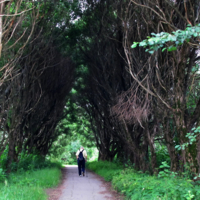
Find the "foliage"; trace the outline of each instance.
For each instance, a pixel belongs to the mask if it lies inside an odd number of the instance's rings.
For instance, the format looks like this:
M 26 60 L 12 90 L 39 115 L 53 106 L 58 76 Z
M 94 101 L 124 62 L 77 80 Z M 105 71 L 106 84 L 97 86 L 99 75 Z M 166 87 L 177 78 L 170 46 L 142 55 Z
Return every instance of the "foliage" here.
M 155 50 L 156 51 L 161 48 L 167 43 L 171 42 L 173 44 L 162 49 L 163 52 L 166 48 L 169 51 L 175 51 L 179 45 L 182 45 L 185 41 L 188 42 L 189 42 L 192 37 L 199 37 L 200 35 L 200 24 L 199 24 L 195 26 L 188 25 L 186 29 L 184 30 L 178 30 L 171 33 L 163 32 L 155 34 L 156 33 L 152 33 L 150 34 L 154 37 L 146 37 L 149 39 L 146 39 L 140 42 L 134 42 L 132 46 L 130 47 L 135 48 L 136 48 L 139 43 L 139 46 L 146 48 L 146 52 L 148 52 L 151 54 L 153 54 Z
M 114 178 L 113 177 L 118 175 L 122 169 L 124 167 L 120 164 L 117 164 L 112 162 L 104 161 L 95 161 L 87 163 L 87 168 L 93 171 L 104 178 L 106 181 L 110 181 Z
M 192 129 L 193 132 L 189 133 L 186 134 L 186 138 L 188 138 L 188 142 L 185 143 L 180 145 L 177 145 L 174 147 L 178 150 L 182 150 L 180 149 L 185 150 L 185 148 L 189 146 L 190 145 L 191 145 L 196 141 L 196 137 L 197 137 L 199 133 L 200 135 L 200 126 L 196 128 L 195 127 L 193 128 Z
M 159 143 L 155 143 L 156 158 L 157 164 L 156 162 L 157 166 L 161 166 L 162 164 L 162 162 L 167 162 L 168 165 L 170 165 L 170 159 L 168 151 L 166 146 L 164 145 L 160 145 Z
M 99 152 L 97 148 L 95 147 L 91 147 L 93 148 L 88 148 L 87 152 L 88 156 L 88 160 L 89 162 L 96 161 L 98 160 Z
M 89 121 L 88 116 L 84 109 L 80 107 L 76 101 L 73 100 L 78 97 L 78 91 L 73 88 L 70 93 L 70 98 L 67 102 L 64 111 L 66 114 L 62 120 L 59 123 L 56 129 L 57 134 L 59 135 L 57 139 L 53 144 L 49 152 L 49 156 L 54 159 L 56 158 L 60 161 L 69 164 L 76 164 L 76 158 L 75 154 L 80 147 L 80 146 L 84 146 L 88 154 L 88 158 L 91 158 L 93 149 L 95 148 L 94 136 L 91 130 Z M 81 84 L 81 80 L 79 80 L 80 83 L 75 83 L 79 85 Z
M 62 148 L 57 148 L 57 151 L 60 151 L 60 154 L 56 156 L 54 155 L 56 154 L 51 154 L 51 157 L 54 158 L 58 159 L 59 160 L 63 163 L 68 164 L 75 164 L 77 163 L 75 154 L 78 149 L 80 148 L 81 144 L 79 140 L 72 142 L 68 143 L 70 144 L 65 144 L 67 145 L 60 147 Z M 69 139 L 67 143 L 70 141 Z
M 187 199 L 192 199 L 194 196 L 197 200 L 200 196 L 199 189 L 199 187 L 194 187 L 191 183 L 191 181 L 172 177 L 166 177 L 158 178 L 154 176 L 149 176 L 146 174 L 139 173 L 131 169 L 127 169 L 123 171 L 119 174 L 119 176 L 114 177 L 112 182 L 115 188 L 120 191 L 124 193 L 127 197 L 134 200 L 141 199 L 151 199 L 149 200 L 158 199 L 174 199 L 178 200 Z
M 0 168 L 3 168 L 5 170 L 6 169 L 7 159 L 8 150 L 8 146 L 7 146 L 0 157 Z
M 1 168 L 0 169 L 0 182 L 5 181 L 6 177 L 6 175 L 5 171 Z
M 24 186 L 34 186 L 47 187 L 51 187 L 56 186 L 59 182 L 61 177 L 61 173 L 60 168 L 50 167 L 52 168 L 47 168 L 39 170 L 22 172 L 14 173 L 12 173 L 9 175 L 8 184 L 14 184 Z
M 75 142 L 71 142 L 71 144 L 66 146 L 66 148 L 65 152 L 67 155 L 68 156 L 65 162 L 67 164 L 77 164 L 77 162 L 76 155 L 75 155 L 78 149 L 80 149 L 80 146 L 82 146 L 80 140 L 78 144 L 76 140 Z M 86 149 L 87 155 L 87 161 L 91 161 L 93 158 L 93 160 L 97 159 L 98 155 L 98 152 L 96 148 L 94 147 L 89 148 L 84 146 L 85 151 Z
M 47 196 L 44 190 L 44 188 L 54 187 L 59 183 L 61 176 L 61 174 L 60 169 L 56 168 L 48 168 L 44 169 L 35 171 L 30 171 L 10 174 L 9 178 L 6 184 L 1 183 L 0 188 L 0 200 L 12 199 L 19 200 L 25 200 L 29 199 L 34 200 L 43 200 L 47 199 Z
M 22 152 L 19 156 L 20 156 L 18 162 L 12 162 L 11 166 L 11 170 L 14 171 L 22 172 L 25 171 L 32 171 L 37 169 L 41 169 L 49 167 L 54 167 L 61 168 L 61 163 L 59 162 L 53 162 L 50 160 L 41 156 L 42 155 L 34 154 L 27 154 L 26 152 Z M 4 171 L 6 171 L 6 165 L 3 163 L 6 163 L 7 159 L 7 157 L 5 154 L 1 154 L 3 155 L 0 158 L 0 166 L 2 169 L 2 177 L 4 173 Z
M 20 155 L 23 151 L 27 151 L 27 154 L 33 154 L 35 150 L 44 158 L 47 154 L 49 149 L 57 137 L 56 126 L 62 117 L 67 95 L 71 89 L 74 78 L 73 74 L 75 66 L 71 61 L 63 48 L 63 35 L 70 19 L 70 10 L 66 9 L 67 5 L 62 1 L 22 1 L 6 1 L 2 3 L 2 12 L 4 12 L 4 8 L 3 4 L 5 4 L 5 16 L 2 20 L 3 27 L 3 55 L 2 59 L 9 63 L 0 66 L 2 68 L 1 72 L 5 71 L 5 74 L 9 71 L 9 75 L 6 75 L 1 83 L 1 87 L 0 102 L 6 106 L 0 112 L 1 123 L 0 142 L 0 155 L 8 145 L 8 154 L 6 160 L 6 166 L 9 170 L 17 168 L 15 164 L 24 158 Z M 32 155 L 25 160 L 31 159 Z M 28 167 L 25 165 L 20 168 Z M 2 121 L 3 117 L 6 120 Z M 34 162 L 37 162 L 34 157 Z
M 57 140 L 55 143 L 57 142 L 57 144 L 55 144 L 54 149 L 56 149 L 56 152 L 50 154 L 50 158 L 53 159 L 57 160 L 65 164 L 77 164 L 76 153 L 80 146 L 84 146 L 85 151 L 86 150 L 88 157 L 88 161 L 96 160 L 98 156 L 98 152 L 96 148 L 97 147 L 89 147 L 84 145 L 84 142 L 81 142 L 81 136 L 80 138 L 78 134 L 77 136 L 78 136 L 76 141 L 72 141 L 69 139 L 67 143 L 68 144 L 64 146 L 60 146 L 62 145 L 58 143 L 61 141 Z
M 47 162 L 42 163 L 46 155 L 72 165 L 76 163 L 75 152 L 82 144 L 86 149 L 90 158 L 93 154 L 93 149 L 96 144 L 100 154 L 99 159 L 106 160 L 118 159 L 127 161 L 142 171 L 150 170 L 156 172 L 157 168 L 163 161 L 167 161 L 161 169 L 160 177 L 172 176 L 168 166 L 170 164 L 174 171 L 185 170 L 183 162 L 192 160 L 190 156 L 196 161 L 199 156 L 195 148 L 188 154 L 182 151 L 196 140 L 196 134 L 192 133 L 185 134 L 199 121 L 199 73 L 199 59 L 196 49 L 199 44 L 200 25 L 186 27 L 186 21 L 194 23 L 200 19 L 196 10 L 199 1 L 185 1 L 181 4 L 146 0 L 116 1 L 86 1 L 80 6 L 79 1 L 61 1 L 30 1 L 17 4 L 11 0 L 7 5 L 7 14 L 25 13 L 21 15 L 4 17 L 3 22 L 5 31 L 2 44 L 10 50 L 2 50 L 1 68 L 2 86 L 0 97 L 2 108 L 0 112 L 1 129 L 0 136 L 1 142 L 0 153 L 3 152 L 0 162 L 0 166 L 3 170 L 1 175 L 4 180 L 3 173 L 7 167 L 17 171 L 32 170 L 48 166 Z M 155 58 L 139 48 L 134 48 L 138 45 L 147 48 L 147 52 L 152 53 L 160 48 L 170 51 L 178 50 L 172 54 L 158 52 Z M 74 67 L 68 59 L 69 55 L 76 65 L 75 79 L 73 79 L 73 71 Z M 199 163 L 194 161 L 193 170 L 199 170 Z M 130 48 L 132 41 L 141 41 L 143 37 L 148 39 L 139 42 L 135 42 L 132 46 L 134 50 Z M 162 148 L 153 149 L 158 140 Z M 36 5 L 36 9 L 23 12 Z M 35 148 L 41 157 L 34 154 Z M 180 140 L 184 144 L 177 144 Z M 22 46 L 24 51 L 19 51 Z M 27 155 L 22 153 L 27 150 Z M 150 34 L 154 37 L 146 37 Z M 69 94 L 73 83 L 73 88 Z M 108 175 L 108 180 L 112 177 Z M 17 6 L 17 10 L 13 9 Z
M 158 177 L 154 176 L 151 176 L 146 173 L 139 172 L 133 169 L 129 168 L 122 169 L 122 167 L 115 164 L 115 163 L 104 162 L 94 162 L 88 163 L 88 168 L 92 170 L 98 174 L 102 176 L 107 180 L 112 182 L 114 188 L 126 195 L 127 198 L 133 200 L 143 199 L 144 200 L 152 200 L 161 199 L 165 200 L 169 199 L 184 200 L 200 199 L 200 186 L 192 184 L 192 181 L 185 179 L 173 175 L 169 175 L 172 173 L 168 169 L 169 167 L 165 161 L 159 168 L 167 170 L 164 175 Z
M 161 178 L 170 177 L 168 178 L 173 177 L 174 177 L 178 174 L 176 172 L 172 172 L 170 171 L 170 167 L 167 163 L 166 161 L 161 163 L 163 164 L 158 167 L 163 170 L 159 172 L 158 177 Z

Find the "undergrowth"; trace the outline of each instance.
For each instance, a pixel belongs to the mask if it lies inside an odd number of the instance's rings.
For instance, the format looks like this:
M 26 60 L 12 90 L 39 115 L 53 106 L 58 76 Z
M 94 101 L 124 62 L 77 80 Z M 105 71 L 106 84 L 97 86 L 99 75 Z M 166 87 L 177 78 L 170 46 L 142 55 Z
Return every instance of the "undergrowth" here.
M 9 175 L 8 179 L 5 179 L 4 182 L 0 183 L 0 200 L 45 200 L 47 199 L 47 195 L 44 190 L 46 188 L 53 187 L 57 185 L 59 183 L 61 175 L 61 172 L 59 168 L 47 168 L 43 169 L 34 171 L 27 171 L 12 173 Z
M 178 177 L 173 175 L 161 176 L 160 177 L 156 176 L 151 176 L 145 173 L 139 172 L 133 169 L 129 168 L 123 169 L 122 166 L 118 165 L 114 163 L 106 162 L 92 162 L 87 164 L 88 168 L 101 176 L 105 178 L 106 181 L 111 181 L 114 188 L 125 195 L 126 199 L 133 200 L 195 200 L 200 199 L 200 186 L 197 184 L 195 184 L 190 180 Z
M 18 158 L 18 162 L 13 162 L 10 166 L 8 171 L 7 167 L 7 163 L 8 159 L 7 152 L 7 148 L 3 153 L 0 158 L 0 200 L 47 200 L 47 195 L 44 189 L 56 186 L 59 182 L 61 177 L 61 172 L 62 164 L 59 162 L 52 162 L 48 159 L 36 154 L 28 154 L 25 152 L 20 153 Z M 10 174 L 6 172 L 11 171 Z
M 96 161 L 92 162 L 88 162 L 87 164 L 87 168 L 88 168 L 104 178 L 107 181 L 111 181 L 113 178 L 113 176 L 117 176 L 121 171 L 123 168 L 123 166 L 122 165 L 118 165 L 115 163 L 104 161 L 105 162 L 101 161 L 98 162 Z

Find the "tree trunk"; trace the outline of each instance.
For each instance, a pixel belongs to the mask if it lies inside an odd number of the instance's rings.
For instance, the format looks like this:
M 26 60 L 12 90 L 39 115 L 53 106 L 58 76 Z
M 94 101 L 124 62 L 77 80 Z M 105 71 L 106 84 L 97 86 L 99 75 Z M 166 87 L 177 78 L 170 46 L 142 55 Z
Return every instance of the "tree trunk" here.
M 7 168 L 7 172 L 10 173 L 11 171 L 11 165 L 13 161 L 17 161 L 17 159 L 15 149 L 16 146 L 15 141 L 15 135 L 12 131 L 9 135 L 9 144 L 8 153 Z
M 197 149 L 196 162 L 197 160 L 198 168 L 198 175 L 200 172 L 200 135 L 198 135 L 197 138 L 197 144 L 196 142 L 197 146 L 196 144 Z
M 169 132 L 166 132 L 165 134 L 165 138 L 166 144 L 170 158 L 171 162 L 170 170 L 175 172 L 178 171 L 179 167 L 179 161 L 178 156 L 176 152 L 175 145 L 173 141 L 173 136 L 172 138 Z
M 155 150 L 154 143 L 154 135 L 155 133 L 152 134 L 152 137 L 150 134 L 148 125 L 145 127 L 147 136 L 148 142 L 150 148 L 151 154 L 151 167 L 153 172 L 155 172 L 156 168 L 156 163 L 157 163 Z

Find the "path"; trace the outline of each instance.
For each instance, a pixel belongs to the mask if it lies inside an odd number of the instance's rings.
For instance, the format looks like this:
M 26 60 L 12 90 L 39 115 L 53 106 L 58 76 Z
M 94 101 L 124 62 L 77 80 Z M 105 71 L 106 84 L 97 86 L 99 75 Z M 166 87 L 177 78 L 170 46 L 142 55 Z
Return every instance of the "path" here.
M 95 174 L 91 172 L 88 172 L 87 176 L 83 177 L 79 177 L 78 175 L 78 171 L 77 166 L 68 165 L 66 170 L 65 176 L 62 185 L 61 189 L 59 191 L 61 194 L 59 198 L 59 200 L 122 200 L 122 198 L 117 192 L 112 190 L 110 186 L 110 183 L 105 182 L 102 178 Z

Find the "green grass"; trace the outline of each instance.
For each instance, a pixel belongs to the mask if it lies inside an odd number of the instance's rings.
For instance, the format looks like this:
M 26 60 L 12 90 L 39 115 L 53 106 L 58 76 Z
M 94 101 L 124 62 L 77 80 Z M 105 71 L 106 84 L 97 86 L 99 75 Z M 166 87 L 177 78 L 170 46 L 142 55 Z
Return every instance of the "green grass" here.
M 130 168 L 122 169 L 122 166 L 118 165 L 114 163 L 104 162 L 92 162 L 87 164 L 88 168 L 103 177 L 108 181 L 111 181 L 114 188 L 125 195 L 127 200 L 195 200 L 200 199 L 200 186 L 194 183 L 190 180 L 185 179 L 178 177 L 170 177 L 159 178 L 156 176 L 151 176 L 147 174 L 142 173 Z
M 46 200 L 47 198 L 47 196 L 42 188 L 35 186 L 37 187 L 32 186 L 34 187 L 25 186 L 11 185 L 12 186 L 4 187 L 0 186 L 1 187 L 0 194 L 0 200 Z
M 46 188 L 55 187 L 59 182 L 61 177 L 61 173 L 60 169 L 56 168 L 46 168 L 40 170 L 34 171 L 30 171 L 19 173 L 14 173 L 10 174 L 9 179 L 5 181 L 6 182 L 0 184 L 0 200 L 46 200 L 47 196 L 44 190 Z
M 93 171 L 104 178 L 106 181 L 110 181 L 112 180 L 114 176 L 116 176 L 120 173 L 123 168 L 123 166 L 122 165 L 118 165 L 115 163 L 110 162 L 106 161 L 94 161 L 92 162 L 88 162 L 86 167 Z

